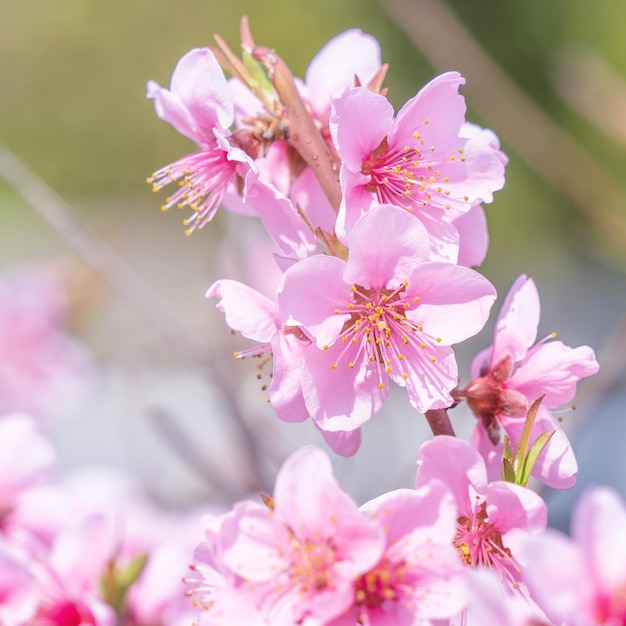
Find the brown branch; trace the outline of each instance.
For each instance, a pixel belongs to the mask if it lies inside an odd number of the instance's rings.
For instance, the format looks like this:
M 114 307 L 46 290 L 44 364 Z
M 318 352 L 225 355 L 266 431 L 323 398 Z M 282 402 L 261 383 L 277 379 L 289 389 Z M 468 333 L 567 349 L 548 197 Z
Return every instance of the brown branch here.
M 425 416 L 434 435 L 443 435 L 456 436 L 456 435 L 449 419 L 446 409 L 434 409 L 432 410 L 426 411 Z
M 338 212 L 342 196 L 338 174 L 339 168 L 326 142 L 319 131 L 314 120 L 304 104 L 296 86 L 291 72 L 285 63 L 274 51 L 267 48 L 256 47 L 252 55 L 268 70 L 269 76 L 285 107 L 289 125 L 289 143 L 312 169 L 316 175 L 333 208 Z

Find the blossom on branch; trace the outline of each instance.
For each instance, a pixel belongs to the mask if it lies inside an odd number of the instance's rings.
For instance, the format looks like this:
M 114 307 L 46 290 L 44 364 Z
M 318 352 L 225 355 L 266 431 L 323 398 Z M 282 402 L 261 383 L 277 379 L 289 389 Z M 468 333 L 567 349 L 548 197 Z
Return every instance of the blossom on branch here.
M 495 289 L 485 278 L 472 270 L 447 263 L 436 263 L 429 260 L 430 240 L 421 222 L 398 207 L 382 205 L 365 214 L 349 234 L 349 260 L 317 255 L 300 261 L 285 272 L 278 296 L 281 316 L 287 325 L 299 327 L 314 344 L 303 356 L 311 382 L 302 388 L 307 409 L 321 429 L 327 431 L 351 431 L 358 428 L 378 411 L 387 395 L 389 379 L 406 388 L 412 405 L 420 412 L 452 405 L 451 392 L 457 382 L 457 366 L 451 345 L 472 336 L 483 327 L 495 297 Z
M 578 380 L 597 373 L 599 367 L 592 349 L 587 346 L 572 348 L 559 341 L 548 341 L 552 335 L 534 345 L 540 314 L 539 294 L 533 280 L 522 274 L 515 282 L 507 295 L 497 319 L 492 346 L 477 355 L 472 364 L 472 381 L 457 395 L 467 400 L 469 406 L 479 419 L 473 441 L 486 458 L 493 457 L 496 461 L 498 475 L 500 454 L 494 450 L 500 439 L 500 425 L 510 439 L 512 448 L 516 448 L 521 438 L 526 416 L 531 403 L 543 396 L 531 434 L 531 442 L 547 431 L 555 431 L 537 460 L 532 475 L 548 485 L 559 488 L 571 487 L 575 482 L 577 464 L 570 443 L 551 410 L 573 400 Z
M 453 224 L 455 219 L 482 202 L 492 202 L 493 192 L 503 187 L 506 157 L 501 153 L 492 133 L 484 134 L 477 127 L 465 126 L 465 100 L 457 91 L 465 81 L 457 72 L 448 72 L 432 80 L 404 105 L 395 118 L 392 106 L 383 95 L 375 94 L 364 88 L 347 89 L 333 100 L 330 129 L 341 163 L 340 177 L 343 195 L 336 228 L 338 237 L 345 243 L 353 227 L 361 216 L 378 203 L 398 205 L 420 218 L 433 240 L 433 259 L 456 262 L 458 257 L 459 235 Z

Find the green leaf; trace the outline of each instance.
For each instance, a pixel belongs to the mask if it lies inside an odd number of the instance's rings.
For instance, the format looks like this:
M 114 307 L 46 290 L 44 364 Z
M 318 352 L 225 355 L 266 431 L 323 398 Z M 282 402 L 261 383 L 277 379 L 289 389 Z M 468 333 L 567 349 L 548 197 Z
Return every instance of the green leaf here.
M 501 466 L 501 476 L 502 480 L 512 483 L 516 483 L 516 476 L 513 467 L 510 462 L 507 458 L 503 458 Z
M 528 411 L 525 422 L 517 453 L 517 457 L 515 465 L 518 471 L 523 468 L 527 455 L 527 451 L 529 447 L 531 433 L 539 407 L 544 396 L 542 396 L 533 402 Z M 519 474 L 518 479 L 519 481 L 520 475 Z
M 269 93 L 273 93 L 274 89 L 273 85 L 262 65 L 250 54 L 243 50 L 243 55 L 242 55 L 244 64 L 249 73 L 249 85 L 253 90 L 256 88 L 260 88 Z
M 524 462 L 521 474 L 521 480 L 519 484 L 525 487 L 530 477 L 530 475 L 538 457 L 556 431 L 552 430 L 543 433 L 535 440 L 524 461 Z

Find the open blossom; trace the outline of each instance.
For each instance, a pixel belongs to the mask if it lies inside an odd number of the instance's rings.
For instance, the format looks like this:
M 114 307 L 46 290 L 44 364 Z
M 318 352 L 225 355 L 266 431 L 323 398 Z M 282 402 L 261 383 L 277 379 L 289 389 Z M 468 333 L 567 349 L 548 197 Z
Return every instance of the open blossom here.
M 208 545 L 195 553 L 202 560 L 194 567 L 202 579 L 194 596 L 199 604 L 212 613 L 228 616 L 228 621 L 223 623 L 247 625 L 251 606 L 257 617 L 252 623 L 282 626 L 304 623 L 323 624 L 341 615 L 351 607 L 354 597 L 354 581 L 380 561 L 385 542 L 383 528 L 359 512 L 355 504 L 341 489 L 334 478 L 328 457 L 315 448 L 307 447 L 295 453 L 284 463 L 277 477 L 273 500 L 269 507 L 249 502 L 240 503 L 218 524 L 210 524 Z
M 537 532 L 545 528 L 547 515 L 545 503 L 537 494 L 521 486 L 502 481 L 489 482 L 484 461 L 478 452 L 467 442 L 448 436 L 438 436 L 422 445 L 417 457 L 418 467 L 416 487 L 421 487 L 434 479 L 443 481 L 454 494 L 458 510 L 455 536 L 453 542 L 462 561 L 473 567 L 487 567 L 497 573 L 510 589 L 519 588 L 522 583 L 522 572 L 515 547 L 519 540 L 520 535 Z
M 626 622 L 626 503 L 614 490 L 604 487 L 595 487 L 585 491 L 575 506 L 571 528 L 571 539 L 556 531 L 548 530 L 542 535 L 529 538 L 524 546 L 529 563 L 525 576 L 534 599 L 553 622 L 567 626 L 623 626 Z
M 397 205 L 419 217 L 432 237 L 434 258 L 456 262 L 458 257 L 459 234 L 453 224 L 454 220 L 482 202 L 491 202 L 493 192 L 503 187 L 505 158 L 493 142 L 493 134 L 487 135 L 464 126 L 466 105 L 457 89 L 465 81 L 457 72 L 449 72 L 435 78 L 403 106 L 395 118 L 392 106 L 383 95 L 375 94 L 364 88 L 347 89 L 334 99 L 330 123 L 331 134 L 342 163 L 340 174 L 343 197 L 337 221 L 337 234 L 344 242 L 360 216 L 378 203 Z
M 373 626 L 411 626 L 415 624 L 431 624 L 430 620 L 450 618 L 465 605 L 463 568 L 451 544 L 455 530 L 456 506 L 451 493 L 443 483 L 434 481 L 418 490 L 401 489 L 387 493 L 363 505 L 360 510 L 380 524 L 385 530 L 386 542 L 385 551 L 380 561 L 370 570 L 359 577 L 354 586 L 354 599 L 352 607 L 340 617 L 328 623 L 327 626 L 353 626 L 358 623 Z
M 197 143 L 200 150 L 156 171 L 148 180 L 153 186 L 155 192 L 179 180 L 177 190 L 165 200 L 164 210 L 176 205 L 180 208 L 188 206 L 195 212 L 184 221 L 189 233 L 203 226 L 212 219 L 229 187 L 239 178 L 243 179 L 252 166 L 252 161 L 231 136 L 229 128 L 234 120 L 234 103 L 225 77 L 212 52 L 207 48 L 197 48 L 188 52 L 180 59 L 173 72 L 169 90 L 152 81 L 147 84 L 147 96 L 154 100 L 155 110 L 160 118 L 168 122 L 179 132 Z
M 453 403 L 450 394 L 457 381 L 457 367 L 451 344 L 464 340 L 482 328 L 495 297 L 495 290 L 487 280 L 472 270 L 447 263 L 429 263 L 430 243 L 428 234 L 420 222 L 398 207 L 383 205 L 367 213 L 353 228 L 349 238 L 349 258 L 347 262 L 335 257 L 315 256 L 302 260 L 288 269 L 279 288 L 279 305 L 282 319 L 289 325 L 299 326 L 315 345 L 302 354 L 311 383 L 302 388 L 307 409 L 322 431 L 354 431 L 379 410 L 388 392 L 389 379 L 406 388 L 412 405 L 419 411 L 446 407 Z
M 477 355 L 472 364 L 472 381 L 458 394 L 467 399 L 468 405 L 479 419 L 473 439 L 486 458 L 492 456 L 500 437 L 500 425 L 504 430 L 515 448 L 519 443 L 528 409 L 531 403 L 543 396 L 531 435 L 531 442 L 546 431 L 555 431 L 534 467 L 532 475 L 550 486 L 564 488 L 574 485 L 577 464 L 568 439 L 550 410 L 573 400 L 578 380 L 596 373 L 599 367 L 592 349 L 587 346 L 571 348 L 559 341 L 541 341 L 533 346 L 536 338 L 540 312 L 539 296 L 533 280 L 523 275 L 515 281 L 504 302 L 496 323 L 492 346 Z

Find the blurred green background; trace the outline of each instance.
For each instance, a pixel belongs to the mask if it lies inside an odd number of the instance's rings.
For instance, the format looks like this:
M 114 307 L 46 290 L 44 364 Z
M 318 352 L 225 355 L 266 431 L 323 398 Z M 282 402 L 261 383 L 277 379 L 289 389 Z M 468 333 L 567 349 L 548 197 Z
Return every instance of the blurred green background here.
M 441 21 L 419 0 L 384 2 L 357 0 L 305 2 L 297 0 L 234 0 L 230 2 L 183 0 L 174 5 L 152 0 L 95 2 L 87 0 L 4 0 L 0 25 L 0 140 L 56 190 L 78 204 L 94 198 L 122 198 L 141 204 L 153 201 L 144 183 L 147 174 L 190 150 L 190 144 L 156 118 L 143 89 L 148 78 L 166 85 L 176 60 L 191 47 L 212 44 L 212 34 L 218 32 L 236 48 L 239 17 L 248 14 L 256 42 L 274 47 L 291 65 L 295 74 L 302 76 L 311 57 L 329 38 L 347 28 L 358 27 L 378 38 L 390 70 L 388 75 L 389 97 L 398 106 L 436 73 L 424 52 L 403 29 L 418 24 L 437 30 L 441 48 L 452 50 L 447 69 L 464 68 L 469 84 L 482 67 L 468 64 L 467 52 Z M 622 179 L 625 171 L 626 101 L 622 85 L 603 85 L 610 92 L 598 93 L 590 62 L 577 67 L 567 60 L 589 52 L 623 81 L 626 74 L 625 4 L 620 0 L 605 0 L 599 4 L 573 0 L 456 0 L 448 3 L 469 34 L 554 123 L 566 130 L 609 176 Z M 581 216 L 581 208 L 517 158 L 517 146 L 507 141 L 506 132 L 474 109 L 469 93 L 470 118 L 492 128 L 503 137 L 503 147 L 511 157 L 507 186 L 489 210 L 493 247 L 489 260 L 505 252 L 519 261 L 533 241 L 551 239 L 572 241 L 609 263 L 623 263 L 618 237 L 607 244 L 592 215 Z M 622 136 L 599 127 L 557 90 L 562 77 L 593 97 L 600 117 L 609 99 L 621 114 Z M 626 222 L 624 195 L 618 201 L 608 200 L 596 210 Z M 8 191 L 3 186 L 0 206 L 4 231 L 8 220 L 30 220 L 7 205 Z M 492 83 L 483 97 L 496 103 L 501 85 Z M 510 109 L 508 124 L 522 128 L 527 122 Z M 580 171 L 576 179 L 592 178 L 592 172 Z M 590 195 L 595 181 L 589 180 Z
M 0 144 L 6 146 L 74 207 L 80 223 L 114 248 L 138 275 L 177 308 L 183 322 L 202 340 L 215 330 L 206 326 L 203 292 L 219 274 L 214 254 L 219 234 L 238 227 L 221 214 L 211 226 L 189 238 L 184 237 L 181 213 L 161 214 L 162 197 L 153 195 L 144 180 L 152 171 L 193 150 L 191 143 L 158 119 L 145 95 L 146 80 L 153 79 L 166 86 L 177 59 L 191 47 L 212 45 L 212 33 L 218 33 L 236 50 L 240 15 L 248 15 L 255 42 L 274 48 L 301 77 L 311 58 L 329 38 L 348 28 L 360 28 L 380 41 L 384 61 L 390 64 L 388 79 L 389 97 L 397 108 L 440 70 L 461 69 L 467 79 L 468 119 L 494 129 L 510 159 L 506 186 L 486 208 L 492 245 L 482 270 L 503 293 L 522 271 L 536 278 L 543 301 L 542 325 L 546 334 L 557 327 L 563 340 L 574 345 L 589 343 L 599 352 L 608 344 L 626 309 L 625 267 L 626 253 L 626 3 L 622 0 L 448 0 L 319 0 L 315 2 L 296 0 L 180 0 L 175 3 L 158 0 L 3 0 L 0 11 Z M 2 267 L 70 253 L 67 243 L 50 229 L 6 183 L 0 180 L 0 263 Z M 150 341 L 150 331 L 134 313 L 98 308 L 80 328 L 101 356 L 126 356 L 130 346 Z M 623 376 L 623 360 L 609 370 L 608 388 Z M 487 345 L 488 334 L 468 346 L 466 361 L 474 349 Z

